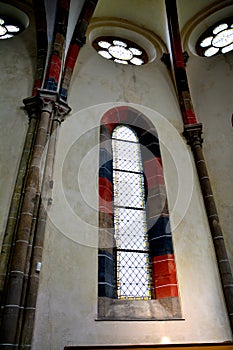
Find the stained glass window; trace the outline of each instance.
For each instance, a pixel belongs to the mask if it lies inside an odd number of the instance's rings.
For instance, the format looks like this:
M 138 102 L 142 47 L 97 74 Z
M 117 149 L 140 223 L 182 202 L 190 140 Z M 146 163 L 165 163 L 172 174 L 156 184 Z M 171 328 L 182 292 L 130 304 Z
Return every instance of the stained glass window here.
M 8 39 L 14 37 L 15 35 L 23 30 L 22 26 L 17 25 L 19 24 L 14 23 L 14 21 L 13 19 L 0 17 L 0 40 L 3 39 Z
M 116 268 L 117 294 L 119 299 L 151 299 L 149 258 L 147 232 L 145 204 L 145 199 L 144 180 L 140 146 L 138 138 L 134 131 L 127 126 L 120 125 L 115 128 L 112 135 L 113 163 L 114 226 L 116 245 Z
M 198 54 L 202 56 L 209 57 L 221 54 L 224 54 L 233 50 L 233 17 L 221 21 L 212 26 L 202 34 L 197 43 L 196 47 Z
M 97 50 L 98 54 L 107 59 L 122 64 L 128 64 L 140 66 L 148 62 L 148 57 L 145 50 L 137 44 L 133 42 L 126 39 L 122 39 L 117 37 L 108 36 L 106 37 L 100 37 L 95 39 L 92 45 Z

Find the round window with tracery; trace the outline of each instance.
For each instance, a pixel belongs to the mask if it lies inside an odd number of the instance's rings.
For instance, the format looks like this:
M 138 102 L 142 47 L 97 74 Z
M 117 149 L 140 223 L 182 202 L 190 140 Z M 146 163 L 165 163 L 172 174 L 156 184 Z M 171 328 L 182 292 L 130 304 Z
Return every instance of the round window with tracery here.
M 107 59 L 113 61 L 117 63 L 128 65 L 128 64 L 140 66 L 148 62 L 148 56 L 145 50 L 137 44 L 127 39 L 109 36 L 99 37 L 93 41 L 92 45 L 98 53 L 98 54 Z
M 6 17 L 0 16 L 0 39 L 8 39 L 14 37 L 15 35 L 21 33 L 24 28 L 18 23 L 14 20 Z
M 233 17 L 221 21 L 217 23 L 204 32 L 198 40 L 196 45 L 196 49 L 197 53 L 201 56 L 209 57 L 214 56 L 221 54 L 225 54 L 233 50 Z

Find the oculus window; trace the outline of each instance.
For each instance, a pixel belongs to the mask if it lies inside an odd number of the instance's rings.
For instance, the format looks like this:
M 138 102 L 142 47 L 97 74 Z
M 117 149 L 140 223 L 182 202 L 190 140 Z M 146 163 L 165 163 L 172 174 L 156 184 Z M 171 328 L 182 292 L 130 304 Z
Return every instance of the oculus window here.
M 123 38 L 108 36 L 102 36 L 104 37 L 99 37 L 93 41 L 92 45 L 98 53 L 98 54 L 104 58 L 114 62 L 126 65 L 131 64 L 129 65 L 134 65 L 139 66 L 144 64 L 148 62 L 148 56 L 146 52 L 142 47 L 135 43 L 127 39 Z
M 233 50 L 233 17 L 221 21 L 212 26 L 201 35 L 197 42 L 196 47 L 197 52 L 200 56 L 209 57 L 215 56 L 221 54 L 225 54 Z

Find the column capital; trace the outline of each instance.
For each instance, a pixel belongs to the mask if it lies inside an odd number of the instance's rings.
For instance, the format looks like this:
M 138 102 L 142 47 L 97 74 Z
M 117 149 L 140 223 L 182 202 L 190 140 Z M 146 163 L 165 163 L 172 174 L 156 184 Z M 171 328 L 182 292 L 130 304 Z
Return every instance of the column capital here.
M 65 118 L 66 114 L 67 116 L 71 110 L 71 109 L 66 102 L 59 98 L 57 102 L 56 100 L 55 106 L 56 110 L 56 113 L 54 117 L 54 121 L 55 119 L 59 122 L 63 122 Z
M 199 146 L 201 147 L 203 142 L 202 133 L 202 123 L 195 123 L 197 124 L 184 125 L 184 129 L 183 134 L 187 141 L 187 145 L 188 144 L 192 147 Z
M 24 99 L 23 102 L 25 106 L 25 110 L 27 111 L 29 118 L 30 119 L 35 116 L 38 117 L 38 116 L 42 111 L 47 112 L 51 114 L 54 109 L 56 112 L 56 116 L 57 118 L 60 122 L 64 120 L 64 118 L 71 110 L 67 103 L 62 100 L 61 100 L 60 96 L 57 92 L 44 89 L 38 89 L 36 95 Z

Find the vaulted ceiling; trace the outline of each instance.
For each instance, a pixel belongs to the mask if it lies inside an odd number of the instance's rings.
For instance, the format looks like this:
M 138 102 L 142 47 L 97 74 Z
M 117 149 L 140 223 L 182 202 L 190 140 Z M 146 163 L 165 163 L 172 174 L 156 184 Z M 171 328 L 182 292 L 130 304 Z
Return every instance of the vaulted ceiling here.
M 125 25 L 132 24 L 140 29 L 156 35 L 166 46 L 169 46 L 168 33 L 166 22 L 165 0 L 103 0 L 99 0 L 93 15 L 90 26 L 95 22 L 106 24 L 106 20 L 114 20 Z M 233 5 L 232 0 L 177 0 L 177 4 L 180 28 L 183 42 L 187 39 L 186 36 L 189 35 L 194 28 L 202 22 L 202 25 L 198 32 L 198 36 L 203 31 L 207 29 L 209 25 L 213 24 L 218 20 L 228 16 L 233 15 Z M 84 2 L 84 0 L 71 0 L 67 40 L 67 44 L 69 44 L 77 19 Z M 49 41 L 51 41 L 52 35 L 52 29 L 54 20 L 56 4 L 57 0 L 44 0 L 47 13 L 48 31 L 50 36 Z M 4 2 L 17 6 L 23 10 L 30 11 L 33 15 L 32 0 L 1 0 Z

